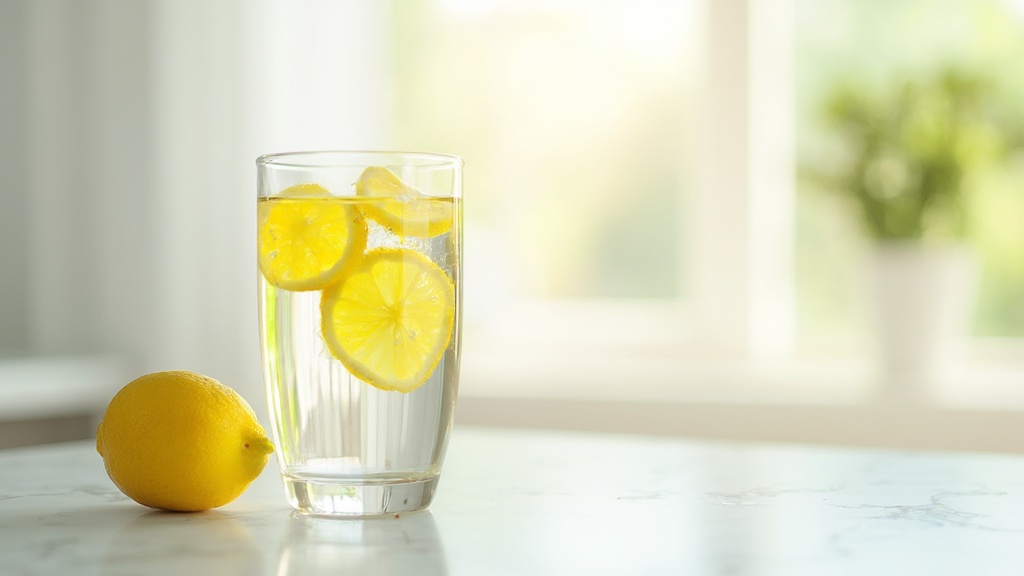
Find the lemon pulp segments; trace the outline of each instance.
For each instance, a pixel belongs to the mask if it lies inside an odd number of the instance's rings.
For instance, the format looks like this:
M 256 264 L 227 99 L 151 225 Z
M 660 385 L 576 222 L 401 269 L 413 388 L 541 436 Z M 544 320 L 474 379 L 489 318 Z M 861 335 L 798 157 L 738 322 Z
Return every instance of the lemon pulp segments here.
M 259 200 L 257 208 L 259 267 L 268 282 L 279 288 L 297 291 L 322 289 L 333 282 L 348 268 L 355 264 L 365 249 L 367 234 L 366 223 L 359 210 L 339 199 L 327 196 L 281 196 Z
M 454 205 L 450 200 L 430 197 L 405 184 L 392 172 L 385 167 L 372 166 L 365 169 L 355 184 L 357 195 L 382 198 L 380 202 L 364 204 L 363 209 L 367 217 L 390 229 L 398 236 L 431 237 L 438 236 L 451 230 L 454 216 Z
M 440 267 L 424 255 L 410 250 L 382 248 L 370 251 L 356 268 L 337 283 L 325 289 L 321 299 L 322 330 L 327 346 L 352 374 L 377 388 L 409 393 L 423 384 L 436 367 L 451 339 L 454 320 L 454 287 L 451 280 Z

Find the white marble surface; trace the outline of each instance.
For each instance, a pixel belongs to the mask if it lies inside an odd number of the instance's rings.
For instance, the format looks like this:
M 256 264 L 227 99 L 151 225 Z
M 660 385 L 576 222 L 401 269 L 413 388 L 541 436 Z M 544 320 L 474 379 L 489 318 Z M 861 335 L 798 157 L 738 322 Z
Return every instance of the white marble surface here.
M 0 574 L 231 574 L 502 575 L 506 574 L 755 575 L 1010 575 L 1024 571 L 1024 455 L 905 453 L 818 447 L 714 443 L 648 437 L 456 427 L 437 498 L 429 511 L 368 521 L 307 518 L 290 513 L 272 465 L 240 499 L 219 510 L 197 514 L 152 512 L 124 498 L 106 477 L 99 457 L 88 442 L 0 452 Z

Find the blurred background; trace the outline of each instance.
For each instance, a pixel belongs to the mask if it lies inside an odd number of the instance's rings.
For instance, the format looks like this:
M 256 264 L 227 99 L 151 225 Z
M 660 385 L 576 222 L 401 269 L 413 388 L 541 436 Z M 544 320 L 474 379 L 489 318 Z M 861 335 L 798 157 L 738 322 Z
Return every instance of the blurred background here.
M 316 149 L 404 149 L 458 154 L 465 158 L 465 335 L 459 422 L 762 440 L 978 450 L 1024 450 L 1024 119 L 1024 2 L 1017 0 L 408 0 L 339 2 L 323 0 L 0 0 L 0 447 L 92 436 L 98 416 L 119 387 L 144 372 L 183 368 L 211 375 L 243 393 L 266 423 L 258 345 L 255 286 L 255 158 L 262 153 Z M 892 313 L 878 310 L 878 254 L 890 246 L 961 247 L 968 255 L 963 318 L 932 363 L 891 364 L 892 350 L 911 348 L 939 329 L 926 322 L 918 335 L 884 328 Z M 944 292 L 938 280 L 924 279 L 897 312 Z

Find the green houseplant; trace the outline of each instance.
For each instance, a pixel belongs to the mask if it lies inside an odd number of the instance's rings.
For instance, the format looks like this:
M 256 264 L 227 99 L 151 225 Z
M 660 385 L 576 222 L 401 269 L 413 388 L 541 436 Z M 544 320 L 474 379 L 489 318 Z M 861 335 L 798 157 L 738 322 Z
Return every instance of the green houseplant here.
M 967 194 L 971 178 L 1002 155 L 1005 140 L 998 127 L 993 101 L 992 83 L 980 76 L 953 69 L 947 69 L 916 79 L 907 79 L 884 94 L 871 93 L 860 84 L 847 83 L 837 86 L 825 102 L 825 118 L 838 147 L 838 159 L 830 164 L 828 170 L 812 170 L 824 187 L 851 197 L 859 207 L 868 233 L 878 240 L 904 240 L 930 237 L 963 238 L 967 230 Z
M 868 91 L 863 84 L 846 83 L 836 87 L 824 104 L 825 119 L 837 146 L 826 170 L 813 170 L 819 184 L 856 202 L 866 230 L 873 240 L 872 285 L 883 392 L 890 400 L 919 402 L 927 399 L 932 383 L 951 374 L 968 335 L 976 276 L 973 256 L 964 241 L 968 232 L 969 193 L 976 177 L 1002 156 L 1007 147 L 1005 136 L 998 123 L 993 84 L 983 77 L 954 69 L 947 69 L 891 85 L 882 93 Z

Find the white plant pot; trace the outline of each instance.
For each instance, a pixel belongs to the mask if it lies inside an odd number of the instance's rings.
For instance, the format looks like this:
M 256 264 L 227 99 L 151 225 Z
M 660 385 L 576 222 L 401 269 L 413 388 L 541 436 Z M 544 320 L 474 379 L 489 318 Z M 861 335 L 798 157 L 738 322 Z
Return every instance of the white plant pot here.
M 962 365 L 969 335 L 976 287 L 977 267 L 973 252 L 964 245 L 931 246 L 915 242 L 886 242 L 877 245 L 874 255 L 873 290 L 879 365 L 883 395 L 893 401 L 927 401 L 940 381 L 952 374 Z

